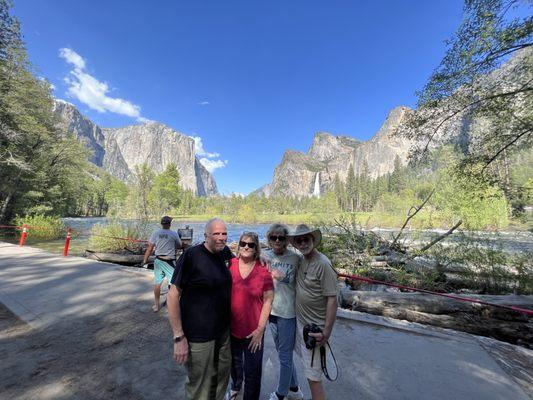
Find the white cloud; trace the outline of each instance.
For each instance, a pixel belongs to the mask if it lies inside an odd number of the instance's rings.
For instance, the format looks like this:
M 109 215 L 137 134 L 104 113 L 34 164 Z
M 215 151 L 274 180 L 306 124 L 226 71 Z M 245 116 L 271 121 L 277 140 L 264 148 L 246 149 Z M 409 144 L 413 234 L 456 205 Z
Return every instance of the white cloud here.
M 140 114 L 141 108 L 129 101 L 119 98 L 115 98 L 108 96 L 109 88 L 108 84 L 99 80 L 85 71 L 86 64 L 85 60 L 81 56 L 71 49 L 62 47 L 59 51 L 59 56 L 74 67 L 69 74 L 64 80 L 68 87 L 67 94 L 72 97 L 77 99 L 84 104 L 101 113 L 110 112 L 136 118 L 139 122 L 149 121 Z
M 213 172 L 217 169 L 222 168 L 226 166 L 228 162 L 227 160 L 216 160 L 205 158 L 200 158 L 199 160 L 202 164 L 209 172 Z
M 195 143 L 195 154 L 200 157 L 199 160 L 204 167 L 210 172 L 212 172 L 227 165 L 228 161 L 219 159 L 220 154 L 215 152 L 211 153 L 206 151 L 203 146 L 202 138 L 198 136 L 191 136 Z
M 82 70 L 85 69 L 85 61 L 81 56 L 71 49 L 67 48 L 62 48 L 60 50 L 59 49 L 60 57 L 64 59 L 69 63 L 75 66 L 75 68 Z
M 203 106 L 210 105 L 210 102 L 206 101 L 203 101 L 199 103 L 197 104 Z
M 214 153 L 210 153 L 204 150 L 202 139 L 201 137 L 197 136 L 192 136 L 195 142 L 195 152 L 197 156 L 211 158 L 216 158 L 220 156 L 220 154 L 215 152 Z

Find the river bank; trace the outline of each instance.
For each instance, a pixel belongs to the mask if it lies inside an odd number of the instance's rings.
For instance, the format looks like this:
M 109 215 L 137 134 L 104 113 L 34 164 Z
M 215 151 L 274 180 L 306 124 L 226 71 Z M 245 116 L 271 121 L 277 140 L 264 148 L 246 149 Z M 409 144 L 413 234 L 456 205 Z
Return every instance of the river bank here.
M 445 243 L 453 244 L 463 240 L 460 232 L 464 232 L 470 238 L 477 241 L 485 246 L 489 246 L 511 252 L 533 252 L 533 233 L 527 230 L 483 231 L 463 231 L 459 230 L 446 239 Z M 91 217 L 85 218 L 70 217 L 61 219 L 65 226 L 72 229 L 72 240 L 70 244 L 70 255 L 82 255 L 87 247 L 92 227 L 97 224 L 106 225 L 113 223 L 119 223 L 125 225 L 141 225 L 146 237 L 154 230 L 160 227 L 158 220 L 144 222 L 128 219 L 114 219 L 103 217 Z M 176 216 L 172 224 L 174 230 L 188 226 L 194 230 L 193 243 L 202 242 L 205 223 L 213 215 L 194 215 L 192 216 Z M 225 216 L 220 216 L 228 222 L 228 242 L 237 241 L 242 231 L 254 231 L 258 233 L 262 241 L 265 239 L 266 232 L 271 222 L 241 223 L 234 223 Z M 404 232 L 404 240 L 414 245 L 425 242 L 447 231 L 441 228 L 427 229 L 416 229 L 409 227 Z M 62 252 L 65 236 L 52 240 L 35 239 L 30 230 L 27 241 L 28 245 L 32 245 L 51 252 L 58 253 Z M 398 228 L 388 226 L 383 228 L 375 226 L 361 229 L 374 232 L 386 239 L 390 239 L 398 232 Z M 0 239 L 10 243 L 18 243 L 20 233 L 12 230 L 0 230 Z M 294 215 L 289 218 L 290 222 L 286 222 L 291 228 L 300 223 L 305 222 L 305 215 Z M 322 226 L 319 224 L 309 223 L 315 226 Z M 272 220 L 278 222 L 283 220 L 276 220 Z

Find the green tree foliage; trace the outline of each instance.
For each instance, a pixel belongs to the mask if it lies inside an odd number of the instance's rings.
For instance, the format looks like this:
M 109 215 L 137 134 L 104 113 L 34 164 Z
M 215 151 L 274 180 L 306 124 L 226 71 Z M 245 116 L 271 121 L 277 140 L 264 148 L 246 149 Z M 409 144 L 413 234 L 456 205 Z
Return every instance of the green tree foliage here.
M 419 94 L 418 111 L 410 115 L 410 122 L 401 133 L 422 143 L 413 155 L 426 154 L 431 142 L 447 138 L 446 127 L 449 123 L 471 122 L 470 145 L 464 149 L 465 155 L 463 162 L 483 165 L 478 173 L 484 173 L 487 166 L 500 158 L 523 148 L 530 148 L 533 124 L 533 54 L 531 48 L 533 44 L 533 16 L 512 19 L 508 15 L 517 7 L 530 7 L 530 1 L 514 0 L 465 0 L 464 18 L 454 37 L 448 41 L 448 49 L 440 65 L 435 71 L 424 88 Z
M 508 225 L 508 205 L 504 194 L 498 187 L 479 180 L 472 175 L 465 175 L 456 167 L 451 166 L 438 172 L 438 189 L 430 202 L 439 211 L 444 214 L 450 225 L 456 220 L 461 219 L 466 229 L 475 230 L 486 228 L 501 228 Z M 483 168 L 479 164 L 476 168 Z
M 397 154 L 394 161 L 394 170 L 390 175 L 388 181 L 388 191 L 395 193 L 399 193 L 406 188 L 407 182 L 407 173 L 406 169 L 402 165 L 400 159 Z
M 149 220 L 152 215 L 149 199 L 150 199 L 150 194 L 152 190 L 155 174 L 146 163 L 134 167 L 133 185 L 128 200 L 129 207 L 133 212 L 135 218 L 144 221 Z
M 176 164 L 169 164 L 161 174 L 155 176 L 151 190 L 148 198 L 152 209 L 157 214 L 162 215 L 169 212 L 172 209 L 177 209 L 180 205 L 182 194 L 182 190 L 179 183 L 180 177 Z
M 10 15 L 10 1 L 0 0 L 0 198 L 0 222 L 7 222 L 16 214 L 60 214 L 69 208 L 70 195 L 75 194 L 82 174 L 87 164 L 87 152 L 75 139 L 58 130 L 52 110 L 53 104 L 48 83 L 36 77 L 29 62 L 21 37 L 18 21 Z

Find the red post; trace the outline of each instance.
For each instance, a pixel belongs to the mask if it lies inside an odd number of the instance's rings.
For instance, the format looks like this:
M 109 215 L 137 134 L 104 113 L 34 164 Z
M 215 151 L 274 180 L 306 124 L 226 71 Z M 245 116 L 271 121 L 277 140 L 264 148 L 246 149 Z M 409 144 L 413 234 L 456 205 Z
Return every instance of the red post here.
M 19 246 L 24 246 L 27 236 L 28 232 L 27 225 L 23 225 L 23 229 L 21 235 L 19 243 Z
M 67 233 L 64 246 L 63 252 L 63 256 L 68 256 L 69 247 L 71 238 L 71 228 L 67 228 Z

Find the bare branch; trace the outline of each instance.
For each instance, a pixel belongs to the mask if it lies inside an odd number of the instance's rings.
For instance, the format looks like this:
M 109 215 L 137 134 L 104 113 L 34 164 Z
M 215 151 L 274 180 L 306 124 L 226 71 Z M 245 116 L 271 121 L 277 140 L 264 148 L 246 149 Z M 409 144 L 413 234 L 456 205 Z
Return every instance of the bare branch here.
M 481 171 L 482 175 L 483 174 L 486 168 L 503 152 L 508 148 L 518 141 L 521 138 L 525 135 L 529 133 L 533 130 L 533 128 L 528 128 L 528 129 L 522 132 L 518 135 L 510 142 L 508 143 L 494 154 L 486 163 L 483 167 Z
M 462 220 L 459 220 L 454 226 L 445 233 L 436 238 L 428 244 L 422 248 L 416 253 L 419 253 L 423 252 L 427 250 L 437 243 L 441 241 L 450 235 L 462 224 Z M 412 257 L 412 258 L 416 257 L 416 255 L 410 257 Z
M 468 104 L 453 112 L 449 115 L 444 118 L 434 129 L 424 147 L 423 154 L 428 150 L 430 144 L 440 128 L 447 122 L 454 117 L 463 112 L 467 109 L 484 102 L 490 100 L 503 97 L 513 96 L 517 94 L 526 92 L 533 91 L 533 87 L 525 87 L 533 80 L 529 80 L 520 88 L 510 92 L 499 93 L 471 102 Z
M 408 213 L 408 216 L 400 230 L 394 239 L 390 247 L 394 247 L 401 235 L 403 231 L 411 219 L 422 209 L 432 196 L 435 191 L 435 187 L 422 203 L 417 207 L 415 206 L 411 207 Z M 410 213 L 414 208 L 414 213 Z

